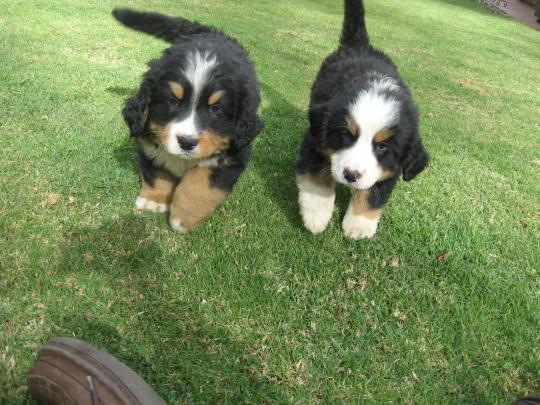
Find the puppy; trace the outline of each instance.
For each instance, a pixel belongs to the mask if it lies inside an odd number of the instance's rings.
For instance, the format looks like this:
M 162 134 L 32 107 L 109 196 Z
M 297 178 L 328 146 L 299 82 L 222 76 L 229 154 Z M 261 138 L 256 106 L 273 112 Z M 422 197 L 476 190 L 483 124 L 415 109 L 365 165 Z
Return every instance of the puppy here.
M 172 44 L 158 60 L 151 61 L 138 92 L 124 104 L 123 115 L 132 135 L 138 143 L 142 188 L 136 200 L 136 208 L 159 212 L 170 211 L 170 224 L 175 231 L 184 232 L 205 220 L 231 191 L 248 163 L 252 141 L 264 126 L 256 111 L 260 103 L 260 92 L 254 66 L 244 48 L 236 41 L 217 29 L 179 18 L 174 18 L 155 13 L 142 13 L 127 9 L 114 9 L 113 16 L 127 27 L 153 35 Z
M 304 136 L 297 165 L 297 183 L 299 190 L 299 206 L 305 227 L 314 234 L 323 232 L 330 221 L 334 207 L 336 182 L 356 189 L 343 221 L 344 234 L 351 239 L 371 238 L 375 234 L 382 211 L 400 175 L 407 181 L 411 180 L 426 167 L 429 157 L 421 142 L 418 127 L 418 113 L 409 91 L 391 60 L 387 56 L 370 45 L 364 18 L 364 8 L 362 0 L 345 0 L 345 15 L 339 49 L 326 58 L 312 87 L 309 111 L 309 128 Z

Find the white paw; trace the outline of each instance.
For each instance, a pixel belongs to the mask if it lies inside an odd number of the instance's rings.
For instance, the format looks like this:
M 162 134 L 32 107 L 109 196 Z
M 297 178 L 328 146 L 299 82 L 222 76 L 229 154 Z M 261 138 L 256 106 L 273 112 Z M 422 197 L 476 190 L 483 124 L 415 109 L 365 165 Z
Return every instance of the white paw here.
M 376 233 L 379 220 L 377 219 L 370 219 L 366 217 L 357 215 L 357 216 L 350 214 L 348 211 L 344 218 L 342 226 L 346 237 L 352 239 L 357 240 L 367 238 L 372 238 Z
M 324 231 L 328 225 L 333 213 L 335 197 L 334 189 L 319 187 L 312 185 L 308 185 L 304 184 L 299 184 L 300 189 L 299 196 L 299 202 L 300 210 L 304 225 L 308 230 L 314 234 L 318 234 Z
M 170 206 L 168 204 L 160 203 L 154 202 L 156 201 L 149 200 L 143 197 L 138 196 L 136 199 L 135 204 L 137 209 L 142 210 L 148 210 L 159 213 L 163 213 L 169 211 Z
M 180 219 L 172 218 L 171 216 L 170 220 L 170 224 L 173 230 L 174 230 L 180 233 L 185 233 L 189 230 L 182 226 L 182 223 Z

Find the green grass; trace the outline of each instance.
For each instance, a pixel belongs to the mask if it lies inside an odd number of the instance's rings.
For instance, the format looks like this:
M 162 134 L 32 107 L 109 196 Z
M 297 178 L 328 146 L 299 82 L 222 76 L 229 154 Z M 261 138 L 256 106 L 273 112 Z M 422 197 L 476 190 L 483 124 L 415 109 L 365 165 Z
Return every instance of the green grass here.
M 305 126 L 309 89 L 323 58 L 337 45 L 342 9 L 335 0 L 235 0 L 166 0 L 113 2 L 9 0 L 2 2 L 0 56 L 0 403 L 25 403 L 25 375 L 41 345 L 59 335 L 76 336 L 104 348 L 136 370 L 170 403 L 507 403 L 520 395 L 540 392 L 540 136 L 538 67 L 540 63 L 540 33 L 491 13 L 469 0 L 366 1 L 371 40 L 394 59 L 413 91 L 422 113 L 421 130 L 432 157 L 432 166 L 415 181 L 398 185 L 373 241 L 345 241 L 340 225 L 348 195 L 342 189 L 332 224 L 326 233 L 315 238 L 302 228 L 297 209 L 294 166 L 298 144 Z M 148 59 L 158 57 L 165 43 L 123 28 L 110 17 L 110 10 L 119 4 L 181 15 L 221 27 L 246 45 L 256 63 L 264 99 L 261 112 L 267 126 L 255 142 L 252 163 L 233 192 L 210 220 L 184 237 L 170 231 L 165 216 L 132 210 L 140 182 L 136 169 L 136 152 L 120 114 L 123 99 L 136 90 Z M 442 264 L 437 258 L 447 252 L 453 252 Z M 59 200 L 46 202 L 52 192 Z

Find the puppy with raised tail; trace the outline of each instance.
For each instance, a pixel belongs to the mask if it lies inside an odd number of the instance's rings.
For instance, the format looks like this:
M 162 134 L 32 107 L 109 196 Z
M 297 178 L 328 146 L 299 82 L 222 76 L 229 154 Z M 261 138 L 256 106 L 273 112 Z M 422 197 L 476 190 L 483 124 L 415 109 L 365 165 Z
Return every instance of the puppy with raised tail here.
M 355 190 L 343 221 L 343 229 L 346 236 L 352 239 L 370 238 L 375 235 L 381 214 L 400 175 L 407 181 L 411 180 L 427 166 L 429 158 L 421 142 L 418 113 L 409 90 L 401 78 L 395 65 L 385 54 L 371 46 L 366 28 L 363 0 L 345 0 L 345 16 L 339 48 L 326 58 L 312 87 L 309 114 L 310 126 L 304 136 L 296 169 L 300 210 L 305 227 L 314 234 L 324 232 L 331 218 L 334 209 L 335 189 L 337 183 L 343 184 Z
M 174 18 L 155 13 L 142 13 L 127 9 L 115 9 L 113 16 L 127 27 L 153 35 L 172 44 L 159 59 L 151 61 L 138 92 L 125 103 L 123 115 L 132 135 L 138 143 L 142 187 L 136 202 L 136 208 L 160 212 L 170 211 L 170 224 L 177 232 L 185 232 L 205 220 L 231 191 L 248 163 L 252 141 L 264 126 L 256 111 L 260 103 L 260 93 L 254 66 L 244 48 L 236 41 L 217 29 L 179 18 Z

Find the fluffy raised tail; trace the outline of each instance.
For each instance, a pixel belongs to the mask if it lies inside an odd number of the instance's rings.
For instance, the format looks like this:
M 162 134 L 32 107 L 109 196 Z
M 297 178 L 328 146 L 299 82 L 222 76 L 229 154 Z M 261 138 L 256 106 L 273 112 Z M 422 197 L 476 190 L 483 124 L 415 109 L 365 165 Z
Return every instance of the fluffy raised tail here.
M 340 44 L 343 47 L 360 47 L 369 45 L 369 39 L 365 22 L 365 12 L 363 2 L 363 0 L 345 0 L 345 7 L 344 20 Z
M 155 36 L 168 42 L 172 43 L 181 36 L 211 31 L 211 28 L 185 19 L 180 17 L 171 17 L 156 13 L 139 12 L 134 10 L 123 8 L 116 8 L 112 13 L 115 18 L 124 25 L 132 29 L 146 33 Z

